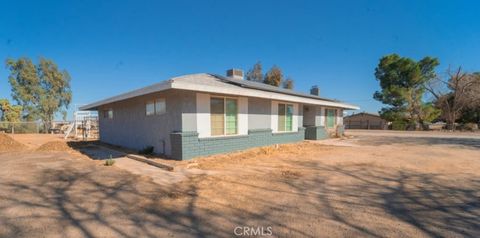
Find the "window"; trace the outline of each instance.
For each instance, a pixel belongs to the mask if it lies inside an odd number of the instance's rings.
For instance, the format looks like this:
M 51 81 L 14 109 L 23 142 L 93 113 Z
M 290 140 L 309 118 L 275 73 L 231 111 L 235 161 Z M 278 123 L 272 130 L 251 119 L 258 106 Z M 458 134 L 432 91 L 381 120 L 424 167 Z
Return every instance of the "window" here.
M 329 128 L 334 128 L 335 124 L 335 109 L 326 109 L 326 127 Z
M 109 119 L 113 119 L 113 109 L 109 108 L 111 109 L 104 110 L 103 113 L 103 118 Z
M 237 134 L 237 100 L 235 99 L 226 99 L 226 116 L 225 114 L 226 120 L 226 134 L 229 135 Z
M 166 112 L 166 103 L 164 98 L 159 99 L 155 100 L 155 113 L 156 115 L 160 115 Z
M 279 132 L 292 131 L 293 129 L 293 105 L 289 104 L 278 104 L 278 130 Z
M 210 100 L 211 125 L 211 136 L 226 135 L 232 135 L 237 134 L 238 114 L 238 105 L 236 99 L 228 98 L 224 98 L 212 97 Z
M 162 99 L 157 99 L 153 101 L 148 101 L 146 104 L 146 114 L 147 116 L 156 115 L 160 115 L 166 112 L 166 104 L 165 99 L 161 98 Z
M 146 114 L 147 116 L 154 115 L 155 113 L 155 106 L 154 101 L 149 101 L 148 103 L 147 101 L 146 108 Z

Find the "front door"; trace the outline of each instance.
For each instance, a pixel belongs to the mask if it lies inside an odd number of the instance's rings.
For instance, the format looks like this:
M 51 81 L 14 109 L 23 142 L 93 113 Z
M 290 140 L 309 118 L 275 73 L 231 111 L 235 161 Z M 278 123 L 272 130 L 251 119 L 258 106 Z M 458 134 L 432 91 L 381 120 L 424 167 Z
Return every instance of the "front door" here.
M 326 109 L 326 122 L 327 128 L 334 128 L 335 124 L 335 110 L 333 109 Z

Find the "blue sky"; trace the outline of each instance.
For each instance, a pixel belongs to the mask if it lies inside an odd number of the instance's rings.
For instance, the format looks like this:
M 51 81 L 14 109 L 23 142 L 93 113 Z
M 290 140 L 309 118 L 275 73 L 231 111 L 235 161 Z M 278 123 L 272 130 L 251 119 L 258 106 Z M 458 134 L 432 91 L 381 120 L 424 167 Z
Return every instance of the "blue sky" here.
M 89 1 L 1 1 L 0 12 L 0 60 L 25 56 L 35 59 L 42 56 L 52 59 L 72 75 L 73 104 L 87 103 L 183 74 L 203 72 L 220 73 L 231 67 L 247 70 L 259 59 L 267 69 L 275 64 L 281 67 L 285 74 L 295 79 L 295 90 L 308 91 L 311 85 L 316 84 L 320 86 L 322 96 L 343 100 L 360 106 L 363 111 L 376 112 L 383 106 L 372 99 L 372 94 L 379 88 L 374 76 L 374 70 L 380 57 L 386 54 L 394 53 L 418 59 L 428 55 L 440 58 L 439 74 L 444 72 L 448 66 L 461 66 L 470 71 L 480 71 L 480 2 L 473 1 L 296 1 Z M 8 72 L 5 67 L 0 67 L 0 97 L 10 97 L 10 88 L 7 80 Z

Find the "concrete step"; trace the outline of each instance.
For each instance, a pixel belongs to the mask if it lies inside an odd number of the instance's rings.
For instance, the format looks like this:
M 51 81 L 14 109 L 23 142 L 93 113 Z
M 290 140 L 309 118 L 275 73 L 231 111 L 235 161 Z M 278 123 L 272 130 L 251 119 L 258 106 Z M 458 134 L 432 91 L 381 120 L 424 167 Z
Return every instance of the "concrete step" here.
M 132 154 L 128 154 L 125 156 L 131 159 L 136 160 L 140 162 L 146 163 L 153 166 L 169 171 L 173 171 L 174 169 L 174 167 L 173 166 L 158 162 L 139 155 Z

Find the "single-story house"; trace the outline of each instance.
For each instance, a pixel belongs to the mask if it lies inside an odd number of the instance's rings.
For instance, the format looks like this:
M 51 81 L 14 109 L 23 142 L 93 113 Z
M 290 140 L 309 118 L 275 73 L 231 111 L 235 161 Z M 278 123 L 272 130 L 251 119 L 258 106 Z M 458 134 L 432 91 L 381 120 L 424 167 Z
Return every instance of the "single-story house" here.
M 343 110 L 359 108 L 339 101 L 255 82 L 243 80 L 243 72 L 239 70 L 227 70 L 227 76 L 204 73 L 180 76 L 146 87 L 112 97 L 81 107 L 80 110 L 98 110 L 99 116 L 100 141 L 138 150 L 153 145 L 155 153 L 181 160 L 189 159 L 194 157 L 245 149 L 254 147 L 301 141 L 305 139 L 316 140 L 326 138 L 330 134 L 343 133 Z
M 343 118 L 345 129 L 387 129 L 388 125 L 386 120 L 382 119 L 378 114 L 369 113 L 365 112 L 361 112 L 361 113 L 354 114 L 347 116 Z

